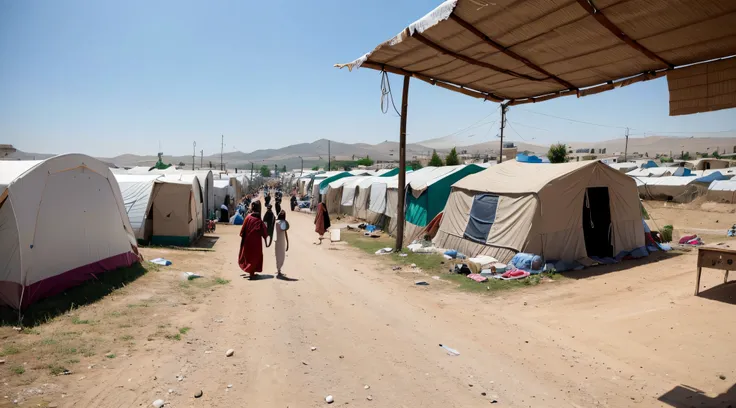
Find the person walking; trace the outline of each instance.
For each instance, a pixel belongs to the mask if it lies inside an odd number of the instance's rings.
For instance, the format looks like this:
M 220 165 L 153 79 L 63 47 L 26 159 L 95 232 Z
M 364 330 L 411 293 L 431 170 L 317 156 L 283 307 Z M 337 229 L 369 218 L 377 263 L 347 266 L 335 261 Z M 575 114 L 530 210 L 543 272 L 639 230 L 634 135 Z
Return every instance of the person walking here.
M 251 211 L 246 217 L 240 232 L 241 240 L 238 258 L 238 264 L 243 271 L 249 274 L 249 279 L 254 279 L 257 272 L 262 272 L 263 268 L 263 252 L 261 238 L 266 242 L 267 234 L 267 228 L 260 216 L 261 206 L 260 201 L 254 201 L 251 205 Z
M 286 221 L 286 212 L 282 209 L 278 215 L 276 225 L 276 239 L 275 250 L 277 273 L 277 278 L 283 278 L 282 268 L 285 261 L 286 252 L 288 252 L 289 248 L 288 228 L 288 224 Z
M 315 232 L 317 232 L 319 236 L 319 242 L 316 244 L 320 245 L 322 242 L 324 234 L 329 228 L 331 225 L 328 211 L 326 206 L 323 202 L 319 202 L 316 210 L 315 225 Z

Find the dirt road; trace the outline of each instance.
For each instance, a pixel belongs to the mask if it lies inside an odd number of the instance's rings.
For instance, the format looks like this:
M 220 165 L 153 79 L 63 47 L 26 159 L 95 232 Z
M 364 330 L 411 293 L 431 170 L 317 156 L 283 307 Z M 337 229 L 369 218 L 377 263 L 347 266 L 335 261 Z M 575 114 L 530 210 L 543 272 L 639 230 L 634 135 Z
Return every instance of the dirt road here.
M 736 382 L 736 357 L 734 339 L 736 332 L 736 284 L 705 291 L 703 297 L 693 297 L 694 255 L 657 256 L 660 262 L 619 265 L 617 272 L 594 268 L 564 280 L 486 297 L 458 291 L 449 284 L 429 279 L 430 287 L 415 286 L 412 279 L 396 275 L 380 257 L 368 255 L 348 246 L 328 243 L 316 247 L 311 216 L 289 212 L 291 245 L 284 272 L 294 281 L 275 280 L 273 248 L 267 248 L 264 278 L 252 282 L 242 278 L 236 262 L 237 226 L 218 226 L 219 239 L 214 245 L 215 252 L 184 252 L 158 249 L 144 251 L 148 257 L 167 255 L 175 265 L 135 281 L 125 293 L 81 311 L 93 317 L 130 306 L 131 299 L 151 299 L 150 307 L 137 309 L 146 315 L 130 330 L 135 346 L 113 345 L 124 350 L 117 359 L 107 359 L 98 354 L 79 363 L 80 375 L 37 378 L 33 384 L 14 384 L 6 403 L 31 388 L 42 389 L 43 400 L 64 407 L 114 407 L 147 406 L 160 397 L 173 407 L 325 407 L 325 396 L 334 395 L 334 406 L 369 407 L 477 407 L 494 403 L 506 407 L 590 407 L 689 406 L 704 401 L 717 405 L 736 396 L 726 391 Z M 173 284 L 178 271 L 193 271 L 229 278 L 232 282 L 182 298 Z M 186 327 L 182 341 L 170 341 L 147 333 L 154 327 Z M 721 273 L 704 274 L 703 286 L 712 287 L 722 280 Z M 669 397 L 683 405 L 666 405 L 657 399 L 674 389 Z M 449 356 L 438 344 L 442 343 L 459 351 L 460 356 Z M 706 395 L 697 395 L 682 385 L 703 390 Z M 224 351 L 233 348 L 236 354 L 227 358 Z M 203 397 L 192 398 L 201 389 Z

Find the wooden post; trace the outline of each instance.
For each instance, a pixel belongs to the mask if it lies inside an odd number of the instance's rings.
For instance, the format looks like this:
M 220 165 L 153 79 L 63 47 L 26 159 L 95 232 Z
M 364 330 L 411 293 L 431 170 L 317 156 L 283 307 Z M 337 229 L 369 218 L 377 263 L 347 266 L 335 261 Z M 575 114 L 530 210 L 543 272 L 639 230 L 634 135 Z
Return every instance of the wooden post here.
M 405 198 L 406 188 L 405 184 L 406 176 L 406 131 L 409 85 L 411 76 L 405 75 L 403 83 L 400 124 L 400 148 L 398 184 L 397 227 L 395 249 L 398 253 L 403 247 L 403 241 L 405 217 L 404 206 L 405 208 Z
M 500 136 L 500 150 L 498 159 L 498 163 L 502 163 L 503 161 L 503 140 L 505 124 L 505 118 L 506 112 L 508 108 L 508 104 L 501 103 L 501 113 Z

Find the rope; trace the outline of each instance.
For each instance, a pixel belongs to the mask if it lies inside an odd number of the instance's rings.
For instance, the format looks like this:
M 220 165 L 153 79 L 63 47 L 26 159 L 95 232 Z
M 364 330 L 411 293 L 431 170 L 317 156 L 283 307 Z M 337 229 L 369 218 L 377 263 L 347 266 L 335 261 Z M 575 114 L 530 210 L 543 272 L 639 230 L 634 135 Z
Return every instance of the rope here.
M 388 103 L 385 99 L 389 99 L 394 110 L 399 117 L 401 117 L 401 115 L 397 109 L 394 102 L 389 79 L 387 71 L 381 71 L 382 76 L 381 81 L 381 97 L 380 104 L 382 113 L 386 114 L 388 111 Z

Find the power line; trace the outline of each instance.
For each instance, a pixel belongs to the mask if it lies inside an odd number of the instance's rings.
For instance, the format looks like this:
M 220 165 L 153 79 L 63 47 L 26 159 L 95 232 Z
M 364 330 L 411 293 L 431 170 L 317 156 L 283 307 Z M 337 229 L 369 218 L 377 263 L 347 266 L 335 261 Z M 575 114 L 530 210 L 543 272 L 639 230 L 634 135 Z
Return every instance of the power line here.
M 479 127 L 489 122 L 483 123 L 479 123 L 485 120 L 489 117 L 497 113 L 497 112 L 500 107 L 500 105 L 499 104 L 499 108 L 480 119 L 472 124 L 464 128 L 444 136 L 439 137 L 442 138 L 454 136 L 464 132 L 472 128 Z M 494 123 L 497 121 L 495 120 L 492 122 Z
M 507 124 L 510 129 L 520 138 L 523 140 L 521 141 L 527 142 L 513 127 L 511 124 L 512 123 L 508 120 L 507 119 Z
M 715 134 L 736 132 L 736 129 L 716 131 L 652 131 L 638 128 L 627 127 L 631 130 L 637 130 L 644 133 L 639 133 L 635 135 L 650 134 L 654 135 L 657 134 L 684 134 L 688 135 L 697 134 Z M 534 111 L 522 108 L 515 108 L 527 112 L 539 115 L 572 122 L 594 126 L 616 129 L 627 129 L 626 126 L 621 126 L 602 124 L 578 120 Z

